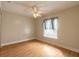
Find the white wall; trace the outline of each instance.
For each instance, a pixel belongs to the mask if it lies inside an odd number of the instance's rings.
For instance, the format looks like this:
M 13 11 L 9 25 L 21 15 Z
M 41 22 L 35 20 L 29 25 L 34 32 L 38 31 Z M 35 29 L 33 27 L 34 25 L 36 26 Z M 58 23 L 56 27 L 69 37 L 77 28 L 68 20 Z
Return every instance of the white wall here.
M 25 16 L 20 15 L 8 12 L 3 11 L 2 14 L 2 32 L 1 36 L 2 40 L 1 38 L 1 44 L 4 45 L 15 43 L 23 41 L 29 40 L 34 38 L 34 20 L 29 18 Z
M 60 12 L 58 12 L 54 14 L 52 14 L 47 17 L 45 17 L 41 19 L 36 20 L 36 31 L 37 39 L 48 42 L 49 43 L 58 45 L 72 50 L 79 52 L 79 6 L 76 6 L 62 11 Z M 49 16 L 52 17 L 58 16 L 59 17 L 58 24 L 59 24 L 58 27 L 59 27 L 58 30 L 58 39 L 57 40 L 53 39 L 51 39 L 43 37 L 43 28 L 42 23 L 44 19 L 44 18 L 48 18 Z

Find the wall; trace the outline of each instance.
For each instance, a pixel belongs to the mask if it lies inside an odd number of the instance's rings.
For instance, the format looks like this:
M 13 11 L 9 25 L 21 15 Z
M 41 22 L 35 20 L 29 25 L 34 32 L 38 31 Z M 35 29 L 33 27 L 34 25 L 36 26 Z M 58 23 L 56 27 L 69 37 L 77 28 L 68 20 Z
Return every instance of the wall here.
M 76 6 L 71 8 L 55 13 L 54 14 L 50 14 L 50 18 L 51 17 L 59 16 L 57 17 L 59 17 L 58 24 L 58 39 L 56 39 L 58 40 L 54 39 L 43 37 L 43 30 L 42 23 L 44 19 L 49 17 L 49 16 L 47 17 L 46 17 L 39 19 L 36 20 L 36 31 L 37 39 L 48 42 L 49 43 L 53 44 L 58 45 L 65 48 L 78 52 L 79 52 L 79 6 Z
M 0 9 L 0 45 L 1 43 L 1 7 Z
M 1 44 L 2 46 L 15 43 L 29 40 L 34 38 L 34 20 L 29 18 L 28 17 L 16 14 L 4 11 L 2 13 L 2 32 L 1 36 L 2 40 L 1 38 Z

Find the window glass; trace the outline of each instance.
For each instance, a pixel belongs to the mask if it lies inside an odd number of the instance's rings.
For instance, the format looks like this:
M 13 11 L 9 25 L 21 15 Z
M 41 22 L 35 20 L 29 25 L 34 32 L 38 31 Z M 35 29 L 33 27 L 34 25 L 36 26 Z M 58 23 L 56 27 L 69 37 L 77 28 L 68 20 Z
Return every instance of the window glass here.
M 58 27 L 57 24 L 58 26 L 57 22 L 58 18 L 49 18 L 51 19 L 44 20 L 43 25 L 44 29 L 43 27 L 44 33 L 44 37 L 52 38 L 56 38 L 57 40 L 57 31 Z

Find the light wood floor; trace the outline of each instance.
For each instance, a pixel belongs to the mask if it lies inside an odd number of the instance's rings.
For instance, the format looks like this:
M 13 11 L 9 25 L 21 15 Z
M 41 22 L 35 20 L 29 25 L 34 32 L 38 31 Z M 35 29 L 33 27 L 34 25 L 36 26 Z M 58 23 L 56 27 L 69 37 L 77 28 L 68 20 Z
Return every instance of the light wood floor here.
M 0 56 L 11 57 L 15 57 L 13 56 L 18 57 L 58 57 L 71 56 L 76 57 L 74 56 L 79 56 L 79 54 L 75 52 L 70 51 L 66 49 L 55 46 L 49 44 L 36 40 L 31 40 L 31 41 L 19 43 L 17 44 L 7 46 L 0 48 Z

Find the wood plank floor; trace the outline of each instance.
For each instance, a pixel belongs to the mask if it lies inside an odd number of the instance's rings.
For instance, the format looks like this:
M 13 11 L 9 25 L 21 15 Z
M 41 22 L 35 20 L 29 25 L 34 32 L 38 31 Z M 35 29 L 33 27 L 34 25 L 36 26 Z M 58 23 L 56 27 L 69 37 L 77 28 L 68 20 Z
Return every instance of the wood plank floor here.
M 3 57 L 1 56 L 6 57 L 67 57 L 65 56 L 70 57 L 73 56 L 71 57 L 76 57 L 77 56 L 78 58 L 79 54 L 79 53 L 74 52 L 66 49 L 55 46 L 48 44 L 47 43 L 36 40 L 31 40 L 31 41 L 19 43 L 17 44 L 7 46 L 0 48 L 0 56 Z

